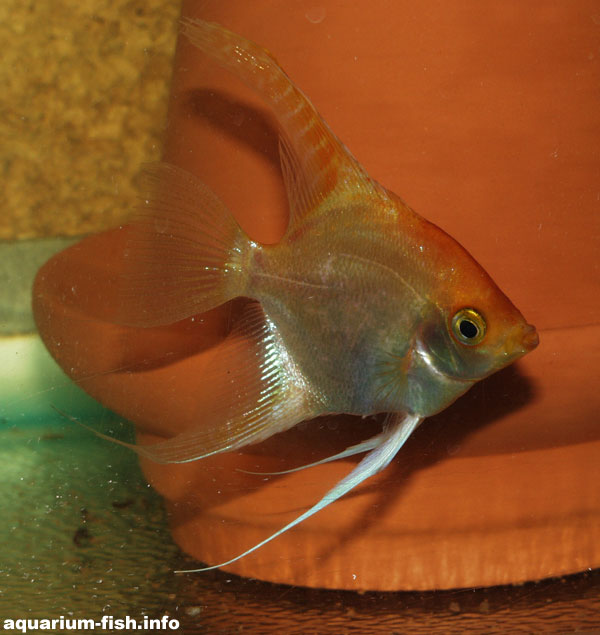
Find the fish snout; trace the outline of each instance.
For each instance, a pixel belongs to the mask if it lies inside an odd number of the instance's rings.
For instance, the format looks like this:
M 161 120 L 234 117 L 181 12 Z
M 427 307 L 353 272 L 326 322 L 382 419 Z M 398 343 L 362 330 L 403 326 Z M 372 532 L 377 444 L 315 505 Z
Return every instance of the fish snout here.
M 535 327 L 530 324 L 526 324 L 523 329 L 521 337 L 521 344 L 524 354 L 533 350 L 538 346 L 539 342 L 539 336 L 537 331 Z
M 508 334 L 500 349 L 503 360 L 503 365 L 509 362 L 507 360 L 513 361 L 535 349 L 539 342 L 539 337 L 536 328 L 532 325 L 523 322 L 522 324 L 515 326 L 513 330 Z

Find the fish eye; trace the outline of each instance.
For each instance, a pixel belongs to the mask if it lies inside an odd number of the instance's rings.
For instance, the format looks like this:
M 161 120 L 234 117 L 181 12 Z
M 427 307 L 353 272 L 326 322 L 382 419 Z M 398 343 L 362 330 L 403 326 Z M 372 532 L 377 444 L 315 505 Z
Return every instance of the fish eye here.
M 452 332 L 454 336 L 459 342 L 468 346 L 472 346 L 480 343 L 485 336 L 486 328 L 486 324 L 482 315 L 474 309 L 470 308 L 463 308 L 456 312 L 452 319 Z

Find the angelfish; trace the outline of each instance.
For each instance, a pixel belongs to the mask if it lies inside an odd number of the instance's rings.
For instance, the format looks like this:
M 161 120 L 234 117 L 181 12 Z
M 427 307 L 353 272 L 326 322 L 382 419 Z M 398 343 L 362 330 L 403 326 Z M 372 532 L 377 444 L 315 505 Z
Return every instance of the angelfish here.
M 422 420 L 446 408 L 476 382 L 513 362 L 539 344 L 536 331 L 467 251 L 449 235 L 414 212 L 399 197 L 374 181 L 335 135 L 310 102 L 269 53 L 257 45 L 213 23 L 184 19 L 183 32 L 194 45 L 257 92 L 273 111 L 280 127 L 280 155 L 290 214 L 288 229 L 279 243 L 265 246 L 249 239 L 217 196 L 194 176 L 170 164 L 157 164 L 147 170 L 149 193 L 130 226 L 133 236 L 127 253 L 128 291 L 122 311 L 123 323 L 145 328 L 175 322 L 209 310 L 239 296 L 251 299 L 228 338 L 230 359 L 244 349 L 246 364 L 231 363 L 221 381 L 223 392 L 220 406 L 206 413 L 203 424 L 152 446 L 130 445 L 141 455 L 163 463 L 188 462 L 255 443 L 304 421 L 327 413 L 347 413 L 364 416 L 389 412 L 381 433 L 326 460 L 368 452 L 358 465 L 317 503 L 286 526 L 238 556 L 208 569 L 227 565 L 248 554 L 319 511 L 386 467 Z

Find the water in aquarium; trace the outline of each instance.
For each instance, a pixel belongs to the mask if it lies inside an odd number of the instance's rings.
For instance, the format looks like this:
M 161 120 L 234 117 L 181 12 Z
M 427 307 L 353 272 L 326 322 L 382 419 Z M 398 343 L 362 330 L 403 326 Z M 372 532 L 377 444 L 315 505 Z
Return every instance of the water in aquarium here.
M 3 51 L 0 131 L 3 174 L 0 201 L 0 499 L 0 626 L 5 632 L 111 632 L 131 630 L 189 633 L 387 633 L 594 632 L 600 628 L 600 429 L 598 418 L 600 183 L 600 12 L 592 0 L 568 3 L 394 2 L 146 1 L 23 3 L 7 0 L 0 10 Z

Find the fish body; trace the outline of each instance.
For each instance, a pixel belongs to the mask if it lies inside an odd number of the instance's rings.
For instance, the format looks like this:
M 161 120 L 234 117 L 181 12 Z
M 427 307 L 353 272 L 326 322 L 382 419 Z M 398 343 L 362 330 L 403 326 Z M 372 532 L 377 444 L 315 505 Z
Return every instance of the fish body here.
M 391 413 L 382 433 L 330 459 L 369 451 L 356 468 L 309 510 L 260 545 L 313 514 L 386 466 L 422 419 L 444 409 L 477 381 L 514 361 L 537 345 L 537 333 L 477 262 L 451 237 L 413 211 L 397 196 L 374 181 L 329 128 L 308 99 L 266 50 L 218 25 L 186 19 L 182 30 L 192 43 L 255 90 L 271 108 L 281 127 L 280 155 L 290 210 L 288 230 L 277 245 L 260 245 L 246 236 L 219 198 L 195 177 L 167 163 L 149 168 L 146 200 L 131 223 L 132 239 L 126 255 L 126 271 L 121 322 L 148 327 L 177 321 L 211 309 L 238 296 L 251 299 L 228 338 L 224 354 L 226 371 L 214 379 L 222 397 L 196 428 L 152 446 L 131 446 L 142 455 L 163 462 L 185 462 L 255 443 L 304 420 L 328 413 L 368 414 Z
M 389 193 L 382 192 L 371 206 L 327 210 L 316 216 L 310 228 L 315 231 L 292 237 L 275 246 L 255 246 L 246 294 L 259 300 L 266 313 L 278 327 L 287 349 L 315 390 L 319 411 L 368 415 L 381 412 L 412 412 L 428 417 L 445 408 L 476 381 L 497 369 L 497 359 L 462 359 L 462 345 L 454 342 L 446 324 L 463 303 L 481 305 L 492 288 L 508 312 L 516 311 L 487 275 L 453 239 L 419 217 Z M 449 288 L 460 286 L 467 270 L 479 286 L 467 301 L 447 292 Z M 507 364 L 525 351 L 517 347 L 501 357 Z M 440 332 L 441 338 L 432 339 L 431 331 Z M 516 326 L 515 335 L 519 337 L 521 326 Z

